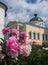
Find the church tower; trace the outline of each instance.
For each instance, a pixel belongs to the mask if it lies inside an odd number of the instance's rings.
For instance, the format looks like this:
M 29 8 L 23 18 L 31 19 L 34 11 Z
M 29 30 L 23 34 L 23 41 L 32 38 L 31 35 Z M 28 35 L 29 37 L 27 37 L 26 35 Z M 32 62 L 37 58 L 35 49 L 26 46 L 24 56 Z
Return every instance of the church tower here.
M 4 27 L 5 19 L 6 15 L 7 7 L 4 3 L 0 2 L 0 38 L 3 38 L 2 30 Z
M 34 15 L 34 17 L 30 20 L 30 24 L 31 23 L 38 26 L 43 27 L 44 27 L 44 20 L 43 22 L 42 18 L 40 18 L 37 14 L 36 12 Z

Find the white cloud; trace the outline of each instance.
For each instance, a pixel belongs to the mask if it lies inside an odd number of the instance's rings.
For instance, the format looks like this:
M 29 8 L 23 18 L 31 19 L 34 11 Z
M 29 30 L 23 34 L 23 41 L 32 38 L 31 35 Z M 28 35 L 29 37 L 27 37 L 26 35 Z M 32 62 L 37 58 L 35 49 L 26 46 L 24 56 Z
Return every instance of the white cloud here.
M 39 16 L 44 20 L 47 21 L 48 21 L 48 0 L 42 0 L 44 1 L 40 0 L 37 0 L 35 4 L 31 3 L 33 4 L 29 3 L 27 3 L 26 0 L 4 0 L 8 3 L 8 7 L 9 7 L 7 14 L 8 12 L 7 18 L 10 22 L 10 20 L 14 20 L 18 19 L 22 21 L 29 21 L 32 16 L 30 15 L 33 15 L 35 11 L 36 8 L 38 15 Z M 47 20 L 45 20 L 45 19 L 46 19 Z
M 36 3 L 40 3 L 41 1 L 42 0 L 37 0 Z

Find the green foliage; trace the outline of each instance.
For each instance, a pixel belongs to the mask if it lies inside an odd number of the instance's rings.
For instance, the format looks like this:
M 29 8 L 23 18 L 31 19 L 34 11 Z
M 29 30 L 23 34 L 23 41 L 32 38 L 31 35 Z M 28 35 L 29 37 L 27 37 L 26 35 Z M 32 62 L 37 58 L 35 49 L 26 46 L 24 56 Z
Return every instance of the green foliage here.
M 48 65 L 48 50 L 43 50 L 42 47 L 48 47 L 48 46 L 44 45 L 43 46 L 33 45 L 32 47 L 32 51 L 30 55 L 31 56 L 25 57 L 24 57 L 20 55 L 18 56 L 18 60 L 11 59 L 13 60 L 11 61 L 12 60 L 8 58 L 10 57 L 5 58 L 2 62 L 2 65 L 6 65 L 5 64 L 8 65 Z M 5 45 L 5 41 L 2 39 L 1 45 L 4 45 L 6 47 Z M 4 52 L 3 50 L 3 54 L 4 53 L 6 52 L 6 48 Z M 7 63 L 8 64 L 6 64 L 6 63 Z
M 19 60 L 18 61 L 19 65 L 48 65 L 48 51 L 47 50 L 43 50 L 42 47 L 43 46 L 39 46 L 37 45 L 32 47 L 32 52 L 30 56 L 28 57 L 23 57 L 19 56 Z
M 0 46 L 1 45 L 3 50 L 2 51 L 3 54 L 6 54 L 7 51 L 6 46 L 6 41 L 4 39 L 0 38 L 2 41 L 0 42 Z

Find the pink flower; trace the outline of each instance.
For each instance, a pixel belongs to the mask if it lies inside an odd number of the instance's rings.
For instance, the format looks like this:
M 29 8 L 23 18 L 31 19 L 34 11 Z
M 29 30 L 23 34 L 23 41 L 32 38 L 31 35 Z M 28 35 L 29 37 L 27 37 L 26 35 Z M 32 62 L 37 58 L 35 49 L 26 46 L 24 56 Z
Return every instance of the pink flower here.
M 36 41 L 34 40 L 32 41 L 33 45 L 36 45 Z
M 4 28 L 2 31 L 4 35 L 8 33 L 10 30 L 9 28 Z
M 20 32 L 19 35 L 19 39 L 21 43 L 26 43 L 26 38 L 27 36 L 25 32 Z
M 14 56 L 18 56 L 18 52 L 20 47 L 18 40 L 17 41 L 16 37 L 12 36 L 13 37 L 10 37 L 7 41 L 6 45 L 9 52 L 9 55 Z
M 15 28 L 11 29 L 11 31 L 12 35 L 16 35 L 20 32 Z
M 26 32 L 20 32 L 19 34 L 19 38 L 24 39 L 26 39 L 27 35 L 26 36 Z
M 34 42 L 30 41 L 26 44 L 30 44 L 32 46 L 34 44 L 32 43 Z
M 22 44 L 20 48 L 20 54 L 22 54 L 24 56 L 29 56 L 31 52 L 32 48 L 30 44 Z

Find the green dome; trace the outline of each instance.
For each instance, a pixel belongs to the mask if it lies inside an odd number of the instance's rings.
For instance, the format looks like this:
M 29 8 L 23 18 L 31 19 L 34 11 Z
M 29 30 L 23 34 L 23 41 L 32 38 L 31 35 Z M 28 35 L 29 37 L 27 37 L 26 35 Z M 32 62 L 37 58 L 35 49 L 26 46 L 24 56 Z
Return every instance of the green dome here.
M 35 21 L 44 21 L 39 17 L 36 15 L 38 14 L 34 14 L 34 16 L 30 21 L 30 22 Z

